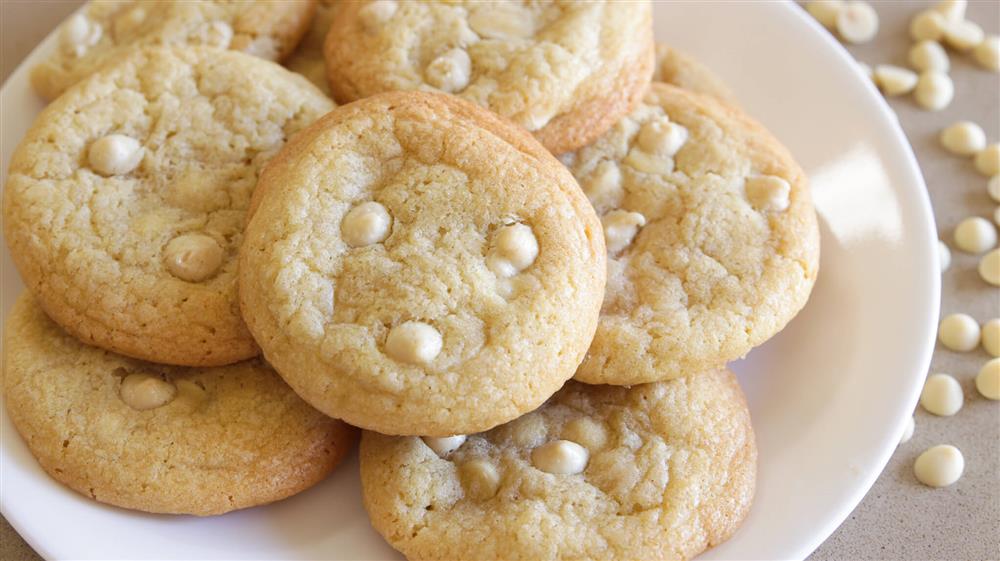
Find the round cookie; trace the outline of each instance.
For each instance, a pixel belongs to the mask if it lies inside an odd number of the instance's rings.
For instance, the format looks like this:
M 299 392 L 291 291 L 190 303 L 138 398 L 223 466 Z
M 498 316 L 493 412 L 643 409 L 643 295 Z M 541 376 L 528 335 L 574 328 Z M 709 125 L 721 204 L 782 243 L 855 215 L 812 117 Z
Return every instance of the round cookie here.
M 4 357 L 3 387 L 6 410 L 34 456 L 53 478 L 80 493 L 101 502 L 149 512 L 183 514 L 212 515 L 276 501 L 302 491 L 323 479 L 341 460 L 355 443 L 356 431 L 344 423 L 328 418 L 307 405 L 259 359 L 223 367 L 199 369 L 163 366 L 130 359 L 79 342 L 55 325 L 26 293 L 16 302 L 4 330 Z
M 631 387 L 593 386 L 570 382 L 537 411 L 488 432 L 454 440 L 444 447 L 439 440 L 363 433 L 360 453 L 363 500 L 375 530 L 409 559 L 687 559 L 727 539 L 738 528 L 749 509 L 754 494 L 757 452 L 746 403 L 733 374 L 723 369 L 671 381 Z
M 119 353 L 156 362 L 193 366 L 218 365 L 250 358 L 259 352 L 239 313 L 236 290 L 236 258 L 249 201 L 260 169 L 291 135 L 333 108 L 332 102 L 306 80 L 273 63 L 233 51 L 192 47 L 140 50 L 109 65 L 63 95 L 42 112 L 13 155 L 4 195 L 4 232 L 17 268 L 50 317 L 81 340 Z
M 288 69 L 303 75 L 328 95 L 330 94 L 329 83 L 326 76 L 325 62 L 323 52 L 323 47 L 326 36 L 336 12 L 342 4 L 342 0 L 318 0 L 315 14 L 307 32 L 294 52 L 283 63 Z
M 536 408 L 574 374 L 593 336 L 604 290 L 605 252 L 599 222 L 569 172 L 524 130 L 458 97 L 434 93 L 397 92 L 378 95 L 338 108 L 295 137 L 265 169 L 256 192 L 240 258 L 240 300 L 245 319 L 268 360 L 299 394 L 323 412 L 355 425 L 389 434 L 444 435 L 485 430 Z
M 346 3 L 335 17 L 324 48 L 331 91 L 340 103 L 391 90 L 436 90 L 451 93 L 488 108 L 526 128 L 550 151 L 558 155 L 590 143 L 632 109 L 648 86 L 653 67 L 651 4 L 647 1 L 621 2 L 598 1 L 571 3 L 509 1 L 505 2 L 460 1 L 445 3 L 418 1 L 379 0 Z
M 691 93 L 669 85 L 654 83 L 643 104 L 595 143 L 563 158 L 602 218 L 609 253 L 607 290 L 595 339 L 575 378 L 583 382 L 628 385 L 663 380 L 716 368 L 743 355 L 781 330 L 805 304 L 818 273 L 819 235 L 806 177 L 787 150 L 759 124 L 708 96 Z
M 82 12 L 70 16 L 58 30 L 58 47 L 46 60 L 32 69 L 29 79 L 35 91 L 50 101 L 74 84 L 93 73 L 110 60 L 144 46 L 171 46 L 200 45 L 233 49 L 270 60 L 281 60 L 292 51 L 308 28 L 315 6 L 315 0 L 198 0 L 127 0 L 123 1 L 90 1 Z
M 739 105 L 736 98 L 726 83 L 710 69 L 689 55 L 678 50 L 658 42 L 655 47 L 656 51 L 656 63 L 653 76 L 653 81 L 667 83 L 697 93 L 710 95 L 733 106 Z

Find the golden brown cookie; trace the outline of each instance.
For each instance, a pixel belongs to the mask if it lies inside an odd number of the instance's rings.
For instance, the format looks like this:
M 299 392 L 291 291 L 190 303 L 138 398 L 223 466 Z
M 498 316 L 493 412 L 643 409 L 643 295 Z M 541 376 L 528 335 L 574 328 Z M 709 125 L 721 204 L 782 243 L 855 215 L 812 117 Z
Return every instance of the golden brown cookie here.
M 718 99 L 734 106 L 738 105 L 736 97 L 725 82 L 709 68 L 689 55 L 676 49 L 661 43 L 656 43 L 656 63 L 652 81 L 667 83 L 694 92 L 713 96 Z

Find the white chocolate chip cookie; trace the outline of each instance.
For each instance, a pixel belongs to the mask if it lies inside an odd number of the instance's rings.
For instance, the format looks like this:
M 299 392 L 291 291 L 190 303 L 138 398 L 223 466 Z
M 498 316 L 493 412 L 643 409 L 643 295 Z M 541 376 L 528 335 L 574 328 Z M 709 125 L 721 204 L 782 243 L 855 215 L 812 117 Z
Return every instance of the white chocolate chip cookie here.
M 628 385 L 668 379 L 718 367 L 743 355 L 781 330 L 805 304 L 817 275 L 819 251 L 818 227 L 804 174 L 783 146 L 761 127 L 737 110 L 722 105 L 712 98 L 655 82 L 643 105 L 621 121 L 596 142 L 564 158 L 603 221 L 609 254 L 607 290 L 597 335 L 575 379 L 586 382 Z
M 344 0 L 317 0 L 316 12 L 305 35 L 296 49 L 283 63 L 289 69 L 303 75 L 328 95 L 330 94 L 329 83 L 327 77 L 323 49 L 325 39 L 337 10 L 342 6 Z
M 325 478 L 354 445 L 357 431 L 314 410 L 285 385 L 276 373 L 259 360 L 212 368 L 169 367 L 135 360 L 82 344 L 53 323 L 27 293 L 16 302 L 4 331 L 3 390 L 6 409 L 32 454 L 51 477 L 89 498 L 121 507 L 159 513 L 212 515 L 276 501 L 302 491 Z
M 599 221 L 567 169 L 525 131 L 458 97 L 435 93 L 399 92 L 376 95 L 337 109 L 292 139 L 264 170 L 254 199 L 240 258 L 240 296 L 244 317 L 268 360 L 306 400 L 329 415 L 382 433 L 444 437 L 486 430 L 536 408 L 574 374 L 592 339 L 604 290 L 606 253 Z
M 330 87 L 336 100 L 347 102 L 390 90 L 436 90 L 452 93 L 494 111 L 531 131 L 546 148 L 557 154 L 583 146 L 599 136 L 637 103 L 649 82 L 653 64 L 651 9 L 649 1 L 531 2 L 516 0 L 486 2 L 466 1 L 449 2 L 378 0 L 344 3 L 335 16 L 324 46 Z
M 750 507 L 754 492 L 757 454 L 749 413 L 734 375 L 724 370 L 629 388 L 569 383 L 542 407 L 513 422 L 467 438 L 443 455 L 419 438 L 385 436 L 365 431 L 360 453 L 363 500 L 376 530 L 409 559 L 436 560 L 471 559 L 535 560 L 540 559 L 688 559 L 725 540 L 738 528 Z
M 315 7 L 314 0 L 239 0 L 233 1 L 211 0 L 126 0 L 120 1 L 92 0 L 83 10 L 67 19 L 60 31 L 59 47 L 43 62 L 33 68 L 30 77 L 33 88 L 44 98 L 52 100 L 68 88 L 96 71 L 109 61 L 146 46 L 206 46 L 232 49 L 270 60 L 281 60 L 293 50 L 307 29 Z
M 273 63 L 233 51 L 190 47 L 139 50 L 94 74 L 43 111 L 14 154 L 4 194 L 4 234 L 23 280 L 52 318 L 81 340 L 119 353 L 156 362 L 193 366 L 226 364 L 254 356 L 259 352 L 239 314 L 236 292 L 236 259 L 248 205 L 260 169 L 291 135 L 334 107 L 331 101 L 307 81 Z

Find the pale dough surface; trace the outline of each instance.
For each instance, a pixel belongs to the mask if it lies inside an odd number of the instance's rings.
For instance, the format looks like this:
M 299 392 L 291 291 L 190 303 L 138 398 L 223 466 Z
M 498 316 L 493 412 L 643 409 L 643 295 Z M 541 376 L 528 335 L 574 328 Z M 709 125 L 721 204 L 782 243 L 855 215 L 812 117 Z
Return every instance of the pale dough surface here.
M 733 106 L 739 106 L 736 97 L 726 83 L 709 68 L 690 55 L 662 43 L 656 43 L 656 63 L 653 76 L 653 81 L 667 83 L 693 92 L 710 95 Z

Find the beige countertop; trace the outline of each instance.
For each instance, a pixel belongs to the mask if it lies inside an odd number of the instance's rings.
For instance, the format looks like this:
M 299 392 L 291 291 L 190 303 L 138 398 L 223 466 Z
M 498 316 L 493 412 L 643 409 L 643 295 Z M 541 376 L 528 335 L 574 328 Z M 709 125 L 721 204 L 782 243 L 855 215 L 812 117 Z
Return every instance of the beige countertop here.
M 1000 404 L 983 399 L 974 388 L 973 378 L 989 357 L 980 349 L 966 354 L 937 349 L 931 371 L 952 373 L 961 382 L 966 399 L 964 408 L 955 417 L 941 418 L 917 409 L 915 437 L 900 447 L 867 496 L 838 530 L 810 557 L 816 560 L 853 559 L 997 559 L 1000 555 L 1000 430 Z M 952 54 L 952 75 L 956 90 L 955 101 L 944 111 L 933 113 L 921 111 L 908 96 L 890 100 L 921 164 L 935 212 L 940 237 L 950 245 L 952 228 L 967 215 L 991 216 L 997 205 L 986 195 L 986 179 L 976 173 L 968 160 L 945 153 L 936 140 L 941 128 L 961 119 L 979 122 L 992 142 L 1000 137 L 1000 75 L 980 70 L 965 57 Z M 79 0 L 0 0 L 0 79 L 5 79 L 46 33 L 79 4 Z M 1000 315 L 1000 291 L 981 282 L 975 269 L 979 258 L 953 251 L 952 266 L 943 276 L 942 313 L 966 312 L 981 322 Z M 875 42 L 849 49 L 857 58 L 869 64 L 888 63 L 904 65 L 911 42 L 907 33 L 908 20 L 927 2 L 874 1 L 882 24 Z M 912 473 L 912 462 L 925 447 L 946 443 L 958 446 L 966 458 L 966 473 L 960 481 L 949 488 L 934 490 L 918 484 Z M 6 522 L 0 518 L 0 559 L 11 561 L 40 559 Z M 968 18 L 980 24 L 988 33 L 1000 33 L 1000 1 L 970 1 Z

